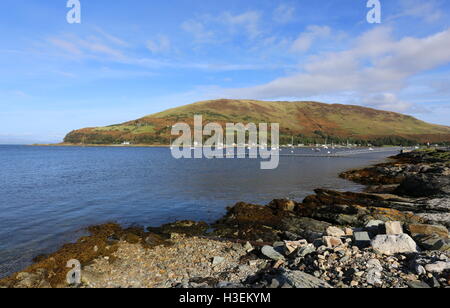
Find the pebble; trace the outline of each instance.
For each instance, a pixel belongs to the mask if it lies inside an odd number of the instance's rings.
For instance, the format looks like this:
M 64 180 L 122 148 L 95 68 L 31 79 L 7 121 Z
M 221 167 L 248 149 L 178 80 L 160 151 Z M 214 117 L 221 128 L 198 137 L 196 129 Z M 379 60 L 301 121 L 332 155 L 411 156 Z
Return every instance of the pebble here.
M 348 236 L 353 236 L 354 232 L 353 229 L 349 228 L 345 228 L 345 235 Z
M 215 257 L 214 257 L 212 262 L 213 266 L 219 265 L 220 264 L 224 262 L 225 260 L 225 258 L 217 256 Z
M 246 242 L 245 246 L 244 247 L 246 252 L 248 253 L 253 251 L 254 249 L 254 248 L 251 244 L 250 242 Z
M 383 282 L 381 278 L 382 276 L 382 272 L 375 268 L 372 268 L 368 271 L 367 276 L 367 283 L 369 283 L 371 285 L 378 286 L 382 285 Z
M 328 248 L 333 248 L 338 247 L 343 245 L 343 244 L 342 240 L 338 237 L 330 236 L 324 236 L 323 239 L 323 241 L 327 247 Z
M 416 274 L 420 276 L 421 275 L 425 275 L 427 273 L 425 268 L 421 265 L 417 265 L 416 264 L 415 269 Z
M 372 259 L 367 262 L 367 268 L 370 269 L 375 269 L 382 272 L 383 268 L 380 261 L 377 259 Z
M 298 249 L 303 247 L 309 244 L 308 243 L 306 240 L 301 240 L 299 241 L 285 241 L 285 245 L 287 250 L 288 250 L 289 254 L 292 253 Z

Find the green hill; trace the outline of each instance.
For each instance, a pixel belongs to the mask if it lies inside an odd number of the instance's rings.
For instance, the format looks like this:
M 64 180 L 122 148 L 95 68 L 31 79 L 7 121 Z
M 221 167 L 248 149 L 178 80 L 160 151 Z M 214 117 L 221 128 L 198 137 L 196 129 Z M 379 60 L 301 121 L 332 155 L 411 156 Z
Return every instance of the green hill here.
M 204 101 L 172 109 L 128 122 L 104 127 L 86 128 L 70 132 L 64 139 L 64 143 L 81 144 L 119 144 L 125 142 L 130 142 L 134 144 L 168 144 L 170 139 L 170 129 L 173 124 L 184 121 L 192 126 L 194 115 L 203 115 L 204 123 L 215 122 L 222 124 L 229 123 L 280 123 L 281 143 L 290 143 L 293 136 L 296 143 L 321 143 L 328 139 L 328 142 L 343 143 L 348 142 L 371 143 L 375 145 L 390 144 L 411 144 L 429 142 L 450 142 L 450 127 L 431 124 L 421 121 L 410 116 L 358 106 L 334 104 L 327 104 L 315 102 L 273 102 L 246 100 L 222 100 Z

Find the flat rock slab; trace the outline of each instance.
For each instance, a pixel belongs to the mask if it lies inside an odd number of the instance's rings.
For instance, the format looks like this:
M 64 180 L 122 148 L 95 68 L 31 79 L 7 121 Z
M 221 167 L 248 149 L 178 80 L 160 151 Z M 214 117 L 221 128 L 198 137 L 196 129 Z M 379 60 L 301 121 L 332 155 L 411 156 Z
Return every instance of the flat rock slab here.
M 328 283 L 313 276 L 301 271 L 286 271 L 275 278 L 280 284 L 282 286 L 287 284 L 289 286 L 293 288 L 332 288 Z
M 400 253 L 413 253 L 418 252 L 418 247 L 414 240 L 409 236 L 405 234 L 399 235 L 378 235 L 371 243 L 374 250 L 379 253 L 386 255 L 392 255 Z
M 261 250 L 262 254 L 271 259 L 277 261 L 284 261 L 285 259 L 283 255 L 276 251 L 273 247 L 269 246 L 264 246 Z
M 431 287 L 427 284 L 423 282 L 419 281 L 410 281 L 405 284 L 407 284 L 409 288 L 414 289 L 430 289 Z
M 422 248 L 426 250 L 435 251 L 450 251 L 450 239 L 446 238 L 442 238 L 439 236 L 435 234 L 431 235 L 422 235 L 414 236 L 414 239 L 418 245 Z
M 297 234 L 300 232 L 295 232 L 297 228 L 301 230 L 300 231 L 306 230 L 318 233 L 325 233 L 327 228 L 331 226 L 331 224 L 326 222 L 321 221 L 306 217 L 289 217 L 282 221 L 285 225 L 291 227 L 286 230 Z M 293 231 L 288 230 L 293 228 Z
M 434 262 L 436 263 L 426 265 L 425 268 L 428 272 L 435 273 L 442 273 L 443 271 L 450 270 L 450 262 Z
M 427 209 L 430 210 L 446 212 L 450 213 L 450 197 L 448 198 L 444 198 L 432 199 L 427 201 Z
M 448 230 L 445 226 L 437 225 L 417 224 L 411 224 L 410 223 L 409 228 L 410 231 L 413 236 L 418 235 L 430 235 L 435 234 L 443 238 L 448 238 L 449 234 Z
M 447 226 L 445 227 L 450 228 L 450 213 L 420 213 L 416 215 L 426 220 L 424 221 L 431 224 L 437 224 Z
M 354 239 L 355 245 L 359 247 L 360 248 L 365 248 L 370 246 L 371 242 L 371 240 L 368 232 L 354 232 Z

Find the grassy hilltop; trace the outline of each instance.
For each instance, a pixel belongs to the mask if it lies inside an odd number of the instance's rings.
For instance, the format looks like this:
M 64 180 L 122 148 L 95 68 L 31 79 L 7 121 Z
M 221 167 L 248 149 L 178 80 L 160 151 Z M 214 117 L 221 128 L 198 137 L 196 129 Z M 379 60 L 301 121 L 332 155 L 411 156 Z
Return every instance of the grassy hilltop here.
M 119 144 L 125 142 L 129 142 L 137 144 L 168 144 L 170 139 L 170 128 L 174 123 L 183 122 L 193 124 L 194 115 L 203 115 L 204 123 L 215 122 L 222 124 L 229 123 L 280 123 L 281 143 L 290 143 L 293 135 L 296 143 L 320 143 L 328 139 L 328 142 L 343 143 L 347 141 L 365 143 L 369 142 L 376 145 L 389 144 L 411 144 L 429 142 L 450 142 L 450 127 L 431 124 L 418 120 L 413 117 L 397 113 L 377 110 L 358 106 L 320 103 L 316 102 L 272 102 L 248 100 L 222 100 L 204 101 L 172 109 L 120 124 L 103 127 L 84 128 L 70 132 L 65 138 L 63 142 L 77 144 Z

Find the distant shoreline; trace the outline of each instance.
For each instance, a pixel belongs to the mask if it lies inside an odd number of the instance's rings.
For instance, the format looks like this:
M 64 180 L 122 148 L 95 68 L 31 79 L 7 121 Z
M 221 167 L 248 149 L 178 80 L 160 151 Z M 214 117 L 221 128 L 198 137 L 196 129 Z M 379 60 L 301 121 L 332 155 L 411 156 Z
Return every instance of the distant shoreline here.
M 170 148 L 172 145 L 166 145 L 144 144 L 84 144 L 62 143 L 56 143 L 54 144 L 24 144 L 27 146 L 55 147 L 125 147 L 123 148 L 130 147 L 139 147 L 160 148 Z M 320 146 L 314 146 L 296 146 L 293 148 L 323 148 Z M 374 148 L 400 147 L 403 146 L 387 145 L 379 146 L 373 147 Z M 369 146 L 360 146 L 356 147 L 352 147 L 352 149 L 359 148 L 369 148 Z M 280 148 L 292 148 L 289 146 L 280 146 Z M 342 146 L 338 146 L 335 148 L 347 148 Z M 406 146 L 403 148 L 412 148 Z
M 137 147 L 164 148 L 168 148 L 171 146 L 169 145 L 159 145 L 139 144 L 126 144 L 128 145 L 120 144 L 77 144 L 63 143 L 59 143 L 57 144 L 32 144 L 27 146 L 31 146 L 52 147 L 120 147 L 118 148 L 123 147 L 125 148 L 130 147 Z

